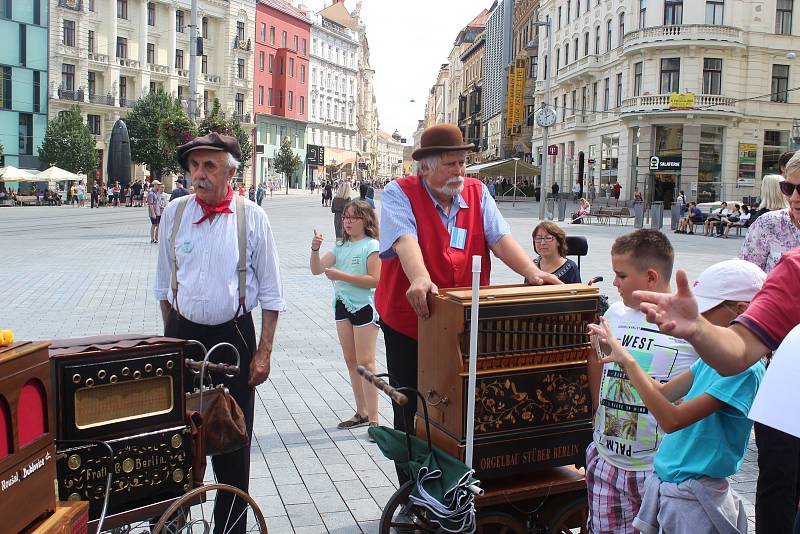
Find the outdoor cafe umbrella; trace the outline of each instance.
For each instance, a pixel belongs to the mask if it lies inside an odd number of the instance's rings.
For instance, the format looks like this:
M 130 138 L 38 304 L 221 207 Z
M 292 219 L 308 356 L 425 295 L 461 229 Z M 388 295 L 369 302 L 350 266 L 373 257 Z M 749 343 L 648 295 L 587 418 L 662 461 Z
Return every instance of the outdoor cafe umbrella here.
M 8 165 L 2 171 L 2 176 L 0 176 L 0 181 L 9 182 L 35 182 L 40 181 L 40 177 L 21 169 Z
M 79 175 L 55 166 L 52 166 L 47 169 L 36 176 L 37 180 L 51 182 L 73 180 L 79 180 L 83 177 Z

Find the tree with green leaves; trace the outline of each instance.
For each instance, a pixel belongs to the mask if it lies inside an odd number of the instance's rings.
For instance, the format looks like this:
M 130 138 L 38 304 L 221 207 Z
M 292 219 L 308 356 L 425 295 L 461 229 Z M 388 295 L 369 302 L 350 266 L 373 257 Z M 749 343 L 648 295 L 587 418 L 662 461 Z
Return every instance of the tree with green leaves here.
M 72 173 L 88 174 L 98 168 L 99 160 L 95 140 L 82 118 L 78 105 L 73 105 L 67 110 L 61 113 L 48 123 L 44 138 L 39 150 L 39 159 L 48 166 L 57 166 Z
M 276 171 L 284 175 L 287 185 L 287 195 L 288 193 L 288 186 L 291 176 L 293 176 L 295 172 L 301 168 L 302 163 L 301 158 L 292 151 L 290 138 L 287 135 L 283 140 L 274 160 L 274 167 Z
M 239 143 L 241 151 L 241 168 L 243 168 L 248 164 L 252 157 L 252 147 L 250 136 L 241 126 L 238 120 L 234 118 L 229 119 L 225 119 L 220 109 L 220 104 L 219 100 L 215 98 L 210 111 L 206 115 L 198 124 L 198 131 L 201 136 L 206 135 L 211 132 L 215 132 L 221 135 L 227 135 L 236 137 Z
M 164 174 L 182 172 L 176 157 L 176 146 L 189 141 L 197 135 L 196 127 L 186 114 L 179 99 L 163 92 L 159 91 L 149 93 L 138 101 L 132 111 L 125 119 L 130 139 L 131 157 L 134 162 L 147 165 L 152 178 L 160 180 Z

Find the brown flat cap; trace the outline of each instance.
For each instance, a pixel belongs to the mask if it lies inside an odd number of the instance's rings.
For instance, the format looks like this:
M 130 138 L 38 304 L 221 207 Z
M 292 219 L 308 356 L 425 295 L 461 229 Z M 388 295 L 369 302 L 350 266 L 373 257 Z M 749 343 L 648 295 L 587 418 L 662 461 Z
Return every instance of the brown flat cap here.
M 474 144 L 470 143 L 465 144 L 461 130 L 456 125 L 450 124 L 437 124 L 424 130 L 420 138 L 420 148 L 416 149 L 412 154 L 413 160 L 419 160 L 430 155 L 444 152 L 468 150 L 474 147 Z
M 188 154 L 193 151 L 201 149 L 223 151 L 230 153 L 235 158 L 239 161 L 241 160 L 241 150 L 238 141 L 235 137 L 220 134 L 213 132 L 204 136 L 196 138 L 184 144 L 177 147 L 177 157 L 181 167 L 188 171 Z

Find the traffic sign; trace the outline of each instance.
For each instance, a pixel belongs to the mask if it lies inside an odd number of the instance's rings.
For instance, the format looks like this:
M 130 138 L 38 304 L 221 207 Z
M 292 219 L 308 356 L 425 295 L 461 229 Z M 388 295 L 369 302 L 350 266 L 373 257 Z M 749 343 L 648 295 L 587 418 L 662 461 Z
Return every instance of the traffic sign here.
M 550 145 L 549 144 L 547 154 L 553 156 L 558 155 L 558 146 L 556 145 Z

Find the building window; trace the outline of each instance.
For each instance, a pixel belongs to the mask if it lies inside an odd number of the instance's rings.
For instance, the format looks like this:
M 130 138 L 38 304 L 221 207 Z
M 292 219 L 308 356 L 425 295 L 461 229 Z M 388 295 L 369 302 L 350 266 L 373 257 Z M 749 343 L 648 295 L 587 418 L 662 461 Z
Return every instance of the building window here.
M 278 108 L 283 108 L 283 92 L 282 90 L 278 90 Z
M 147 63 L 150 64 L 155 64 L 155 44 L 153 43 L 147 43 Z
M 282 31 L 281 46 L 282 48 L 286 48 L 287 46 L 287 33 L 286 31 Z
M 304 84 L 306 80 L 306 74 L 305 65 L 301 65 L 300 68 L 300 80 L 301 84 Z
M 675 93 L 679 92 L 680 78 L 679 80 L 680 68 L 680 58 L 665 58 L 661 60 L 661 70 L 660 93 Z
M 565 43 L 564 48 L 564 58 L 565 66 L 569 64 L 569 59 L 570 45 L 569 43 Z
M 303 56 L 306 56 L 307 54 L 307 41 L 304 37 L 302 40 L 302 47 L 301 52 Z
M 558 24 L 557 25 L 557 29 L 561 29 L 562 23 L 562 8 L 560 5 L 557 9 L 557 20 Z
M 293 110 L 293 91 L 288 91 L 288 95 L 287 100 L 288 108 L 289 110 Z
M 567 0 L 566 5 L 566 21 L 567 25 L 570 21 L 571 13 L 571 0 Z
M 263 106 L 264 94 L 264 86 L 260 85 L 259 84 L 258 91 L 258 104 L 259 106 Z
M 88 52 L 93 53 L 95 52 L 95 35 L 94 31 L 90 30 L 88 31 L 87 46 Z
M 619 35 L 618 37 L 619 41 L 617 45 L 622 46 L 625 33 L 625 13 L 620 13 L 618 20 L 618 25 Z
M 10 19 L 12 14 L 11 5 L 11 0 L 0 0 L 0 18 Z
M 150 26 L 155 26 L 155 4 L 152 2 L 148 2 L 147 7 L 147 24 Z
M 178 48 L 175 52 L 175 68 L 178 69 L 183 69 L 184 67 L 184 55 L 183 50 L 179 49 Z
M 722 59 L 714 58 L 704 58 L 703 77 L 703 93 L 706 94 L 721 95 Z
M 583 86 L 581 92 L 581 113 L 582 117 L 586 112 L 588 93 L 587 86 Z M 530 106 L 530 112 L 529 110 L 528 120 L 529 124 L 527 125 L 532 125 L 533 117 L 533 106 Z
M 789 65 L 773 65 L 772 68 L 771 95 L 770 101 L 776 102 L 787 103 L 788 99 Z
M 574 116 L 576 112 L 576 106 L 577 90 L 573 90 L 571 94 L 571 99 L 570 116 Z
M 723 25 L 724 5 L 724 0 L 707 0 L 706 5 L 706 13 L 705 20 L 706 24 L 719 25 Z
M 203 17 L 201 23 L 201 35 L 203 39 L 208 39 L 208 35 L 209 35 L 208 31 L 209 27 L 209 21 L 207 17 Z
M 119 80 L 119 88 L 120 104 L 124 106 L 126 102 L 127 98 L 127 77 L 121 76 Z
M 88 90 L 90 98 L 96 95 L 96 73 L 92 71 L 88 71 Z
M 555 69 L 555 73 L 557 76 L 560 66 L 560 50 L 557 48 L 555 51 L 556 62 Z
M 0 87 L 0 107 L 3 109 L 11 109 L 12 103 L 12 84 L 11 77 L 12 71 L 11 67 L 2 67 L 2 84 Z
M 201 56 L 201 73 L 206 74 L 208 73 L 208 56 L 204 54 L 204 55 Z
M 290 77 L 294 77 L 294 58 L 289 58 L 289 75 Z
M 633 96 L 640 96 L 642 88 L 643 66 L 643 62 L 637 62 L 634 66 L 634 77 Z
M 593 84 L 592 93 L 592 106 L 593 104 L 592 111 L 597 113 L 598 109 L 598 86 L 599 82 L 595 81 Z
M 305 112 L 305 108 L 304 97 L 302 94 L 299 98 L 299 110 L 300 114 L 306 113 Z
M 41 71 L 33 71 L 33 112 L 40 112 L 41 96 Z
M 273 26 L 270 27 L 269 37 L 269 41 L 271 45 L 275 45 L 275 27 Z
M 180 33 L 184 32 L 185 25 L 184 16 L 184 12 L 180 10 L 176 10 L 176 31 Z
M 610 78 L 604 78 L 604 84 L 603 107 L 603 111 L 608 111 L 610 106 Z
M 117 18 L 124 19 L 128 19 L 128 0 L 117 0 Z
M 240 93 L 236 93 L 235 98 L 235 110 L 238 115 L 244 115 L 244 94 Z
M 612 21 L 608 19 L 607 23 L 606 40 L 607 38 L 606 45 L 606 51 L 608 52 L 612 50 Z
M 762 166 L 761 174 L 758 176 L 763 176 L 767 174 L 780 174 L 778 163 L 781 154 L 789 149 L 789 131 L 765 130 L 764 134 Z
M 259 38 L 261 42 L 266 42 L 266 24 L 262 22 L 260 25 Z
M 87 114 L 87 126 L 91 134 L 96 135 L 100 135 L 100 130 L 101 118 L 99 115 Z
M 274 56 L 273 54 L 270 54 L 268 60 L 268 72 L 271 73 L 273 72 L 273 68 Z
M 793 5 L 793 0 L 777 0 L 775 26 L 775 34 L 790 35 L 792 27 Z
M 159 87 L 157 83 L 152 81 L 151 81 L 149 85 L 149 89 L 150 93 L 155 93 L 159 91 Z M 205 99 L 204 104 L 205 109 L 208 109 L 207 102 Z M 208 91 L 204 91 L 204 96 L 206 96 L 207 98 Z
M 279 74 L 283 75 L 284 73 L 284 57 L 282 56 L 278 58 L 279 62 Z
M 682 25 L 682 16 L 683 0 L 665 0 L 664 9 L 664 25 Z
M 245 32 L 245 25 L 244 21 L 237 21 L 237 36 L 239 40 L 240 41 L 244 41 L 246 37 Z
M 75 45 L 75 21 L 65 19 L 63 22 L 63 38 L 62 42 L 65 46 L 74 47 Z
M 117 41 L 116 54 L 118 58 L 127 59 L 127 38 L 117 37 Z
M 646 28 L 647 0 L 639 0 L 639 28 L 642 29 Z
M 259 54 L 259 70 L 263 72 L 264 71 L 265 63 L 265 55 L 264 51 L 260 51 Z
M 595 54 L 599 54 L 600 46 L 600 27 L 598 24 L 595 28 L 595 41 L 594 52 Z
M 295 35 L 294 37 L 293 35 L 293 49 L 294 51 L 298 51 L 299 47 L 299 36 Z
M 238 58 L 237 61 L 237 78 L 242 79 L 244 79 L 245 75 L 245 60 L 242 58 Z
M 618 73 L 616 77 L 616 108 L 620 108 L 622 104 L 623 90 L 623 73 Z
M 91 12 L 95 12 L 95 0 L 88 0 L 88 10 Z
M 272 88 L 268 88 L 268 101 L 267 99 L 268 104 L 267 104 L 269 108 L 273 107 L 273 90 Z
M 19 117 L 18 121 L 19 127 L 19 155 L 33 155 L 33 118 L 32 114 L 24 113 L 19 113 Z

